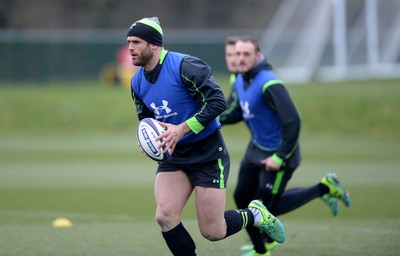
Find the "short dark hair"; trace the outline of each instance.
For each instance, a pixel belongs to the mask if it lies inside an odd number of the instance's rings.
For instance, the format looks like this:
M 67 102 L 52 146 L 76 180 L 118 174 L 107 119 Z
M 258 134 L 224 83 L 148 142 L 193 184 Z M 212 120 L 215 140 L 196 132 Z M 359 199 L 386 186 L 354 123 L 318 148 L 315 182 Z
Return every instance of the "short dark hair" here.
M 239 38 L 239 36 L 228 36 L 226 40 L 225 45 L 235 45 Z
M 240 37 L 236 40 L 238 41 L 249 42 L 253 44 L 255 48 L 256 52 L 261 52 L 261 48 L 259 43 L 257 39 L 254 36 L 250 35 L 245 35 Z

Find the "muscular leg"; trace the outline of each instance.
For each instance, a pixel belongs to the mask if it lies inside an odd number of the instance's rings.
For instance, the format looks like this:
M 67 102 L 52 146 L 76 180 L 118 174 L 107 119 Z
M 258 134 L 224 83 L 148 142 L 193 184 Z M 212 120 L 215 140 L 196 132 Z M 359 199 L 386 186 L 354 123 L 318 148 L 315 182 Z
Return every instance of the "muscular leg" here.
M 157 173 L 155 181 L 155 199 L 157 207 L 156 212 L 156 219 L 160 226 L 163 232 L 168 231 L 177 226 L 180 222 L 180 217 L 183 209 L 193 190 L 193 188 L 185 173 L 181 171 L 176 171 L 174 172 L 161 172 Z
M 252 226 L 254 223 L 254 219 L 253 215 L 249 209 L 247 209 L 248 202 L 239 210 L 225 210 L 226 200 L 226 187 L 215 188 L 199 186 L 195 186 L 196 206 L 199 228 L 203 236 L 209 240 L 216 241 L 223 239 L 240 231 L 245 226 Z M 221 160 L 224 167 L 224 175 L 226 179 L 224 183 L 225 185 L 227 181 L 227 176 L 229 173 L 229 158 Z M 221 168 L 221 161 L 217 168 Z
M 260 170 L 253 165 L 244 161 L 243 159 L 239 171 L 238 182 L 235 189 L 234 194 L 234 199 L 236 204 L 239 209 L 243 209 L 247 207 L 251 200 L 256 199 L 261 199 L 259 198 L 254 198 L 254 197 L 259 185 L 259 176 Z
M 327 188 L 320 183 L 315 185 L 303 188 L 296 188 L 285 190 L 288 183 L 292 176 L 294 169 L 293 171 L 287 170 L 288 171 L 272 172 L 266 172 L 261 175 L 262 184 L 268 184 L 260 187 L 258 192 L 261 196 L 265 204 L 271 213 L 276 216 L 284 214 L 294 210 L 306 204 L 312 200 L 328 192 Z
M 225 238 L 227 228 L 224 216 L 226 201 L 226 189 L 209 188 L 196 186 L 195 188 L 196 202 L 196 208 L 199 228 L 202 235 L 209 240 L 214 241 L 220 240 Z
M 270 212 L 276 216 L 287 213 L 296 209 L 304 205 L 314 199 L 326 193 L 326 189 L 320 184 L 304 188 L 296 188 L 285 190 L 288 183 L 292 175 L 294 170 L 292 171 L 284 171 L 280 173 L 284 175 L 278 178 L 279 174 L 274 172 L 265 172 L 262 176 L 262 183 L 267 184 L 271 184 L 266 186 L 260 186 L 260 189 L 257 193 L 261 194 L 264 202 L 266 206 L 270 211 Z M 268 242 L 272 242 L 273 240 L 267 236 L 264 236 L 264 240 Z M 276 181 L 280 179 L 280 182 Z
M 274 214 L 279 215 L 292 211 L 302 206 L 316 198 L 321 196 L 323 193 L 321 190 L 322 186 L 318 184 L 310 187 L 302 188 L 298 188 L 290 189 L 284 192 L 280 197 L 273 205 L 273 210 Z
M 195 186 L 196 196 L 196 206 L 199 228 L 203 236 L 210 241 L 217 241 L 223 239 L 240 231 L 245 226 L 252 226 L 254 223 L 254 216 L 248 208 L 239 210 L 229 210 L 225 211 L 226 197 L 226 189 L 209 188 Z
M 236 204 L 239 209 L 242 209 L 247 207 L 251 200 L 256 199 L 261 199 L 261 196 L 256 193 L 259 187 L 259 179 L 261 171 L 259 167 L 243 159 L 239 171 L 238 182 L 234 193 L 234 197 Z M 254 249 L 259 253 L 265 253 L 266 249 L 265 248 L 263 239 L 260 233 L 259 229 L 250 225 L 245 228 L 254 246 Z
M 196 255 L 195 252 L 196 248 L 193 240 L 180 221 L 182 211 L 193 189 L 185 173 L 180 171 L 174 172 L 160 172 L 156 175 L 155 186 L 155 198 L 157 206 L 156 213 L 156 219 L 161 228 L 162 234 L 167 244 L 173 255 L 188 256 Z

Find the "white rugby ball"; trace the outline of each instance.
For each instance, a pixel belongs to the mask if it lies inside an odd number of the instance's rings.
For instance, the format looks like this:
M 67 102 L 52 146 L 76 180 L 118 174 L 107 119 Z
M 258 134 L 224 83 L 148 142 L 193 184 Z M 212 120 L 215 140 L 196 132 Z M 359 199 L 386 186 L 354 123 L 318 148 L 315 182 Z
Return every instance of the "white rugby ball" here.
M 156 141 L 155 138 L 159 136 L 160 134 L 165 132 L 164 128 L 153 118 L 143 118 L 139 123 L 137 127 L 137 138 L 138 142 L 142 149 L 144 153 L 152 159 L 156 161 L 162 161 L 169 160 L 170 156 L 169 152 L 164 153 L 165 146 L 159 149 L 159 144 L 163 141 L 161 140 Z

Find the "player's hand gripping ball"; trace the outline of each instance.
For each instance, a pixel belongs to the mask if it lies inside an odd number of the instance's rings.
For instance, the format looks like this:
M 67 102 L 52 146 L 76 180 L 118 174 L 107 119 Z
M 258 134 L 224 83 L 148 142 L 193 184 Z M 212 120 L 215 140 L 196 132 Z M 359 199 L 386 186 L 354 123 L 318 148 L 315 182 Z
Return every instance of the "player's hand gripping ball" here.
M 164 128 L 153 118 L 143 118 L 139 123 L 137 127 L 137 137 L 138 143 L 144 153 L 152 159 L 156 161 L 166 161 L 171 157 L 168 151 L 164 153 L 165 146 L 159 149 L 159 144 L 163 141 L 161 140 L 156 141 L 156 137 L 165 132 Z

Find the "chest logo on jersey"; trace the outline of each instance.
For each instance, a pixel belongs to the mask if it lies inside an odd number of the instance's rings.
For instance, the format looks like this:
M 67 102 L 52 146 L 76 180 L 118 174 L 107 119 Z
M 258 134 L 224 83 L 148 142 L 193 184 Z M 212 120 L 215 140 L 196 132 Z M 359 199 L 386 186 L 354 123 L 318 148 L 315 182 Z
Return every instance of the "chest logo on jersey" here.
M 240 105 L 242 110 L 243 118 L 246 119 L 253 118 L 254 116 L 254 114 L 252 114 L 250 109 L 249 102 L 247 101 L 240 101 Z
M 171 108 L 168 107 L 168 101 L 164 100 L 162 100 L 162 105 L 157 106 L 154 102 L 150 104 L 150 105 L 154 112 L 156 119 L 161 118 L 165 118 L 171 116 L 177 115 L 177 112 L 171 113 L 172 112 Z

